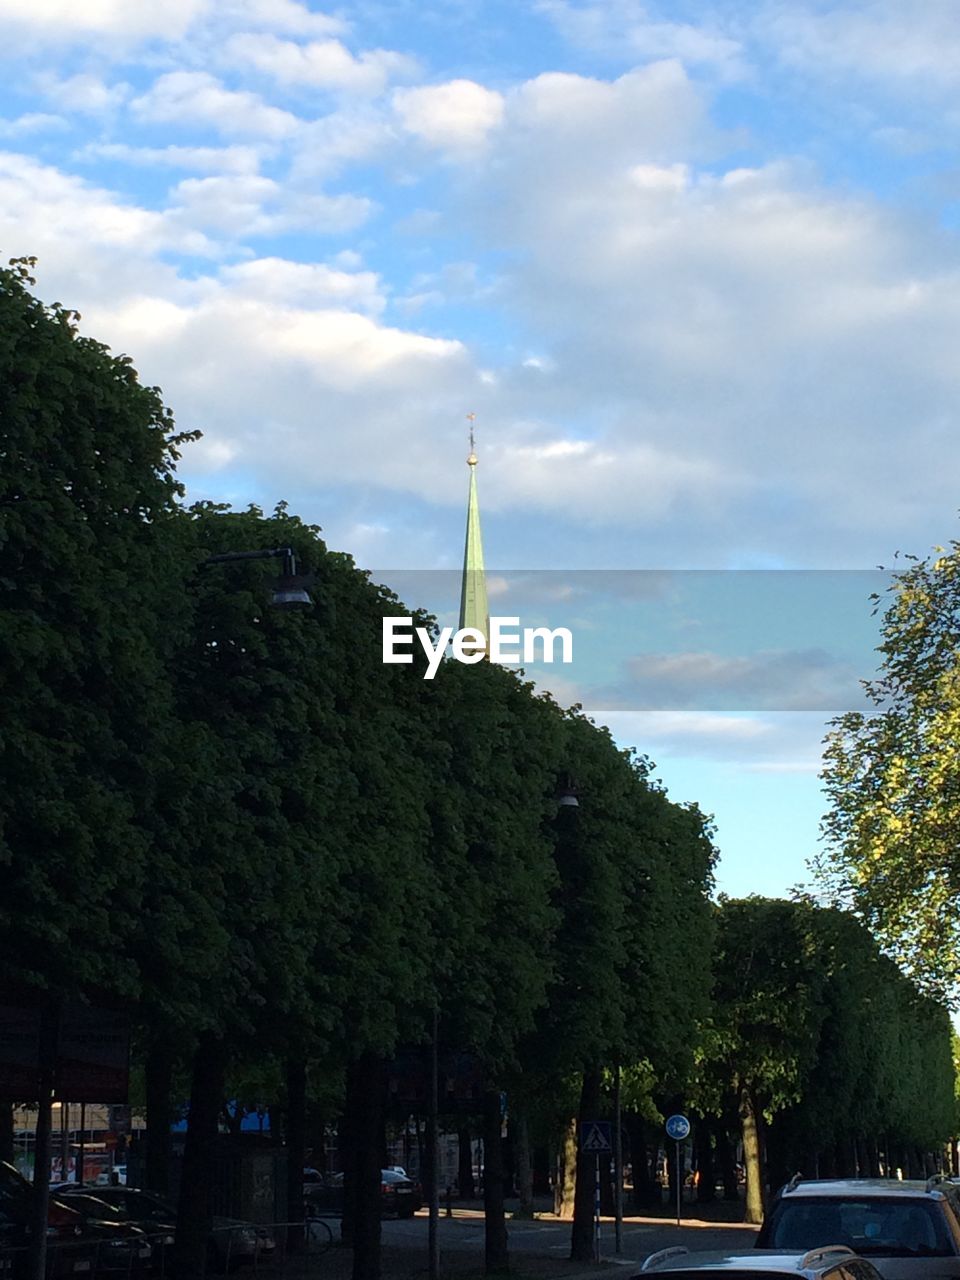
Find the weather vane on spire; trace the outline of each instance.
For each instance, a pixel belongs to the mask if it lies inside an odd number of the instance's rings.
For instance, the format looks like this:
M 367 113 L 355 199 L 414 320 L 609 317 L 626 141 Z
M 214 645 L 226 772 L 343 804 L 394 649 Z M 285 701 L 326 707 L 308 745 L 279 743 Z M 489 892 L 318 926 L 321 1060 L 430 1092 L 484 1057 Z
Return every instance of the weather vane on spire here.
M 474 466 L 477 464 L 477 457 L 475 451 L 475 426 L 476 414 L 470 411 L 466 416 L 470 424 L 469 432 L 470 448 L 470 454 L 467 460 L 469 465 Z

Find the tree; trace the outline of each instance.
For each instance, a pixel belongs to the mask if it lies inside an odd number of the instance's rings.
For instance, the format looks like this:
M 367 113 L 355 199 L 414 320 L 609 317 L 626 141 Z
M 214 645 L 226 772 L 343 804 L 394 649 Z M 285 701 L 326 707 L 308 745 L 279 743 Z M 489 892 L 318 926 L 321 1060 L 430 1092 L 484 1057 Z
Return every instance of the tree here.
M 814 866 L 820 882 L 834 901 L 851 907 L 907 970 L 932 990 L 955 996 L 960 964 L 960 686 L 960 542 L 923 560 L 908 556 L 909 566 L 895 573 L 882 619 L 881 667 L 878 676 L 863 685 L 876 710 L 868 715 L 853 711 L 836 719 L 826 741 L 824 781 L 831 806 L 824 824 L 827 848 Z
M 117 952 L 135 932 L 152 849 L 140 817 L 156 797 L 155 757 L 165 754 L 172 702 L 163 662 L 163 634 L 175 610 L 177 575 L 167 554 L 180 491 L 173 474 L 178 442 L 156 389 L 141 386 L 128 356 L 113 357 L 103 345 L 77 334 L 76 314 L 56 304 L 48 308 L 29 293 L 29 263 L 0 270 L 0 622 L 2 727 L 0 731 L 0 857 L 6 890 L 0 912 L 0 971 L 7 991 L 47 989 L 136 997 L 136 975 L 115 962 Z

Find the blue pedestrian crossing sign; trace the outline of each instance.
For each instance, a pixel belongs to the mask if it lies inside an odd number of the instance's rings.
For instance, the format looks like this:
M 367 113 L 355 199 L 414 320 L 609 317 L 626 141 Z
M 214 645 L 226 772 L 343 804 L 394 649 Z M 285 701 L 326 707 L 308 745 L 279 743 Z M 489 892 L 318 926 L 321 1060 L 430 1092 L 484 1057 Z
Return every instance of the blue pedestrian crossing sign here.
M 689 1120 L 684 1115 L 676 1114 L 670 1116 L 665 1123 L 665 1128 L 669 1137 L 677 1141 L 684 1141 L 688 1136 L 691 1128 Z
M 602 1121 L 585 1121 L 580 1124 L 580 1150 L 585 1153 L 595 1154 L 612 1151 L 611 1123 Z

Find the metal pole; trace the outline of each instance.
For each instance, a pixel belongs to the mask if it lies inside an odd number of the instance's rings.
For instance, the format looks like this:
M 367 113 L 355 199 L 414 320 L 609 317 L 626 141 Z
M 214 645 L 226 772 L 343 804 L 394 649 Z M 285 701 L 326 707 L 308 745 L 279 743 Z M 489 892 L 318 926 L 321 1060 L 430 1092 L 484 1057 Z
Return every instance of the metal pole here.
M 432 1023 L 430 1072 L 430 1086 L 428 1104 L 427 1144 L 428 1148 L 427 1154 L 430 1165 L 430 1184 L 428 1242 L 428 1270 L 429 1280 L 439 1280 L 439 1184 L 438 1151 L 438 1097 L 439 1083 L 438 1060 L 438 1014 L 434 1008 Z
M 681 1189 L 682 1185 L 681 1178 L 681 1144 L 680 1140 L 676 1140 L 676 1184 L 677 1188 L 676 1192 L 677 1202 L 677 1227 L 679 1228 L 681 1224 Z
M 594 1205 L 595 1215 L 595 1225 L 594 1258 L 595 1262 L 600 1262 L 600 1155 L 598 1151 L 595 1160 L 595 1201 Z
M 621 1081 L 620 1066 L 617 1062 L 614 1074 L 614 1122 L 613 1131 L 615 1183 L 614 1191 L 615 1231 L 615 1256 L 622 1256 L 623 1215 L 623 1161 L 621 1123 L 621 1096 L 620 1089 Z
M 60 1182 L 68 1182 L 69 1172 L 69 1163 L 70 1145 L 69 1136 L 70 1132 L 69 1123 L 69 1104 L 64 1100 L 60 1103 L 61 1111 L 61 1175 Z
M 46 1271 L 51 1144 L 52 1071 L 41 1070 L 34 1156 L 33 1191 L 34 1196 L 32 1230 L 33 1234 L 29 1245 L 30 1269 L 31 1280 L 44 1280 Z
M 85 1103 L 81 1103 L 80 1108 L 80 1125 L 79 1140 L 76 1173 L 76 1180 L 78 1185 L 82 1185 L 84 1178 L 85 1134 Z

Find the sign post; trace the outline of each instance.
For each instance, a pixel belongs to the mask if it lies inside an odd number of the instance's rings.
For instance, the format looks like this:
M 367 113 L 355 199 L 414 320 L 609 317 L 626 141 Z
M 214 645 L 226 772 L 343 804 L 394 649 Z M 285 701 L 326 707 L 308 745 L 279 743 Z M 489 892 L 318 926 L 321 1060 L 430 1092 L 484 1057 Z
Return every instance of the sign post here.
M 606 1153 L 608 1157 L 612 1149 L 610 1122 L 598 1121 L 583 1121 L 580 1126 L 580 1148 L 582 1153 L 595 1154 L 594 1242 L 594 1260 L 600 1262 L 600 1162 L 601 1154 Z
M 676 1114 L 669 1117 L 664 1126 L 669 1137 L 675 1139 L 676 1149 L 676 1190 L 677 1212 L 677 1227 L 681 1225 L 682 1170 L 681 1163 L 681 1144 L 688 1136 L 690 1132 L 690 1123 L 686 1116 L 680 1114 Z

